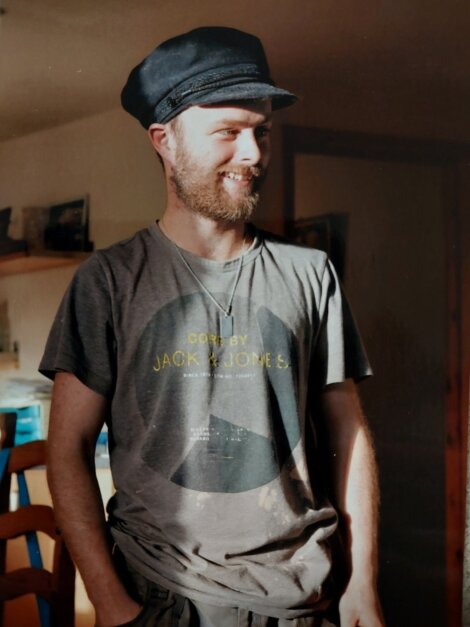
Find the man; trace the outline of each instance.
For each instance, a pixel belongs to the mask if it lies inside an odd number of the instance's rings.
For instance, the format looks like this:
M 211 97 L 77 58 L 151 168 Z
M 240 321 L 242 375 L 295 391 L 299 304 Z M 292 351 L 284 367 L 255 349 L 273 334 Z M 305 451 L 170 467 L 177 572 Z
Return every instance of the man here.
M 131 74 L 121 96 L 124 108 L 141 122 L 163 164 L 167 187 L 167 205 L 161 220 L 123 242 L 95 254 L 78 271 L 64 299 L 50 335 L 40 370 L 55 379 L 49 437 L 49 479 L 58 520 L 96 611 L 97 625 L 198 625 L 220 627 L 240 625 L 325 626 L 333 592 L 332 562 L 339 518 L 326 493 L 328 485 L 346 531 L 352 572 L 339 604 L 342 626 L 382 626 L 376 592 L 376 526 L 377 492 L 373 451 L 352 380 L 370 375 L 369 366 L 331 264 L 322 252 L 289 244 L 248 224 L 269 160 L 272 110 L 294 103 L 296 97 L 272 83 L 260 40 L 232 28 L 200 28 L 161 44 Z M 106 525 L 94 471 L 94 443 L 105 421 L 109 428 L 111 464 L 116 493 L 108 506 L 109 519 Z

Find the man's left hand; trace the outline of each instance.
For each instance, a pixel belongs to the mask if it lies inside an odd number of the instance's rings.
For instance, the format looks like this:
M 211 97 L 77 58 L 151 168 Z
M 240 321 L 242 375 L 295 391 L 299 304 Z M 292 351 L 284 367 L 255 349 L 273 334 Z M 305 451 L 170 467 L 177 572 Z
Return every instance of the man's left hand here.
M 384 627 L 385 625 L 377 593 L 374 586 L 356 585 L 352 580 L 348 586 L 341 599 L 339 605 L 340 627 Z

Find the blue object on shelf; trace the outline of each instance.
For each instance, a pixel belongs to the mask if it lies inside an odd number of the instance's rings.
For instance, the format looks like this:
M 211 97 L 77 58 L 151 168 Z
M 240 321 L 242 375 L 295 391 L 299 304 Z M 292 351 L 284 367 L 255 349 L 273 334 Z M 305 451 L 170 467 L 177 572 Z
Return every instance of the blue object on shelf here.
M 14 445 L 16 446 L 24 443 L 43 438 L 42 427 L 42 418 L 41 407 L 38 403 L 33 405 L 22 407 L 0 407 L 0 413 L 16 413 L 16 427 Z

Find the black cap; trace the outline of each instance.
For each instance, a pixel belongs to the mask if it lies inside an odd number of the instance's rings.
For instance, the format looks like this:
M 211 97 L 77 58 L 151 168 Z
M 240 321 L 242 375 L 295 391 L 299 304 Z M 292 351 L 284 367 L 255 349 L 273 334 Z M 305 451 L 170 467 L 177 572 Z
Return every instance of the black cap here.
M 125 110 L 138 119 L 145 129 L 155 122 L 166 123 L 191 105 L 215 104 L 233 101 L 270 98 L 274 109 L 290 106 L 298 99 L 289 91 L 276 87 L 270 76 L 268 64 L 262 44 L 256 36 L 232 28 L 222 27 L 201 27 L 163 42 L 138 65 L 133 69 L 121 94 L 121 101 Z

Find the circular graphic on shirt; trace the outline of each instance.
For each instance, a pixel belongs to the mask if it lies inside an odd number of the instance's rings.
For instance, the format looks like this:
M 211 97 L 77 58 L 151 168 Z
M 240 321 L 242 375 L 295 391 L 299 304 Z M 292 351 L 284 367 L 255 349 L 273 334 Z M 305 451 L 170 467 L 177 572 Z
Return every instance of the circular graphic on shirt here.
M 278 316 L 248 299 L 236 296 L 233 303 L 233 336 L 221 337 L 219 311 L 204 293 L 196 293 L 176 299 L 159 310 L 149 321 L 140 338 L 134 358 L 134 379 L 139 408 L 145 425 L 142 459 L 146 466 L 166 477 L 169 481 L 188 489 L 206 492 L 235 493 L 257 488 L 273 480 L 287 461 L 300 438 L 300 428 L 297 404 L 297 346 L 294 334 Z M 223 302 L 227 295 L 215 295 Z

